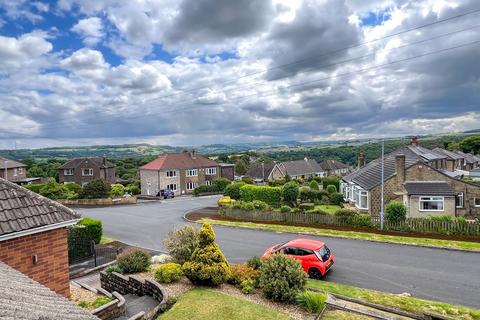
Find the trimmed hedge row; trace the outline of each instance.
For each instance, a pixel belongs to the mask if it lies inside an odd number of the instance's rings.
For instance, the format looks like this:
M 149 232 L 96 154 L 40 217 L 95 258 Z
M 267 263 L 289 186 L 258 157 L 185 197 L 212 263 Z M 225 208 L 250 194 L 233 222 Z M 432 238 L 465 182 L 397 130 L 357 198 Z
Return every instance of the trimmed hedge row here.
M 240 199 L 243 201 L 250 202 L 255 200 L 259 200 L 264 202 L 272 206 L 280 206 L 282 199 L 282 188 L 280 187 L 258 186 L 254 185 L 245 185 L 240 188 Z
M 103 232 L 102 221 L 98 220 L 86 217 L 85 217 L 76 225 L 72 226 L 68 228 L 68 239 L 74 241 L 75 239 L 84 240 L 94 240 L 96 244 L 100 243 Z

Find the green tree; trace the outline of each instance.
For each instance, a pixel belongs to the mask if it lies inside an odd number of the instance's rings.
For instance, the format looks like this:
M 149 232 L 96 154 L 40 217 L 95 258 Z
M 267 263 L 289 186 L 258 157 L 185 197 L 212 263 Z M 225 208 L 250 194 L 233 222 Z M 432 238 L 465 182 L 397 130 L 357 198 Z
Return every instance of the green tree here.
M 238 160 L 235 164 L 235 172 L 239 175 L 244 175 L 247 171 L 247 167 L 244 161 L 242 160 Z
M 114 184 L 111 188 L 110 195 L 113 197 L 122 197 L 125 193 L 125 187 L 121 184 Z
M 59 199 L 71 199 L 75 197 L 76 195 L 75 193 L 67 189 L 65 185 L 57 183 L 54 178 L 50 178 L 46 184 L 41 188 L 40 187 L 39 193 L 44 196 L 50 199 L 56 200 Z
M 406 217 L 406 213 L 407 211 L 405 206 L 402 202 L 396 201 L 392 201 L 387 204 L 385 212 L 385 218 L 388 222 L 393 223 L 397 223 L 405 221 Z
M 315 190 L 319 190 L 319 186 L 317 181 L 313 180 L 312 180 L 309 185 L 310 187 L 310 189 Z
M 282 193 L 282 197 L 284 201 L 285 202 L 293 206 L 295 206 L 298 198 L 299 196 L 299 187 L 297 183 L 293 181 L 287 183 L 283 186 Z
M 461 141 L 459 145 L 463 152 L 476 154 L 480 154 L 480 136 L 474 136 L 466 138 L 462 141 Z
M 90 182 L 83 186 L 82 190 L 79 193 L 79 197 L 85 199 L 95 199 L 108 198 L 111 188 L 110 184 L 106 181 L 103 179 L 98 179 Z

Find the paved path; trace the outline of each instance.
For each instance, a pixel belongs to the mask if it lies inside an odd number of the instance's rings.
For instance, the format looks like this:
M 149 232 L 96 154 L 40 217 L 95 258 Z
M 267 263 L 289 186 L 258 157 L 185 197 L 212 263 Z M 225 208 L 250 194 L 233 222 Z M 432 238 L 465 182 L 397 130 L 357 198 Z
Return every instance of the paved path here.
M 323 239 L 336 255 L 336 264 L 326 280 L 372 289 L 396 293 L 407 292 L 419 297 L 480 308 L 480 254 L 446 250 L 425 248 L 338 238 L 310 237 Z M 183 217 L 184 212 L 196 208 L 215 205 L 216 197 L 202 197 L 200 198 L 177 198 L 159 202 L 142 203 L 135 205 L 85 209 L 77 209 L 88 216 L 102 220 L 105 234 L 121 241 L 134 245 L 163 251 L 162 240 L 173 227 L 185 224 Z M 264 249 L 273 244 L 287 241 L 296 236 L 293 234 L 215 226 L 218 243 L 230 262 L 242 262 L 254 255 L 261 255 Z

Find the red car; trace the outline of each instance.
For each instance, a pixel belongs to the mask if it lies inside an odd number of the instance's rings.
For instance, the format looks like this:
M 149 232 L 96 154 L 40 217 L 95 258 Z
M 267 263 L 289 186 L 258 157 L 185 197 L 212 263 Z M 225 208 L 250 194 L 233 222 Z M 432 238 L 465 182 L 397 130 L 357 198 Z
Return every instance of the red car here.
M 334 263 L 334 256 L 329 249 L 323 242 L 310 239 L 294 239 L 283 244 L 276 245 L 271 247 L 266 250 L 262 257 L 265 259 L 276 253 L 282 253 L 300 261 L 304 270 L 311 278 L 318 279 L 322 279 L 331 268 Z

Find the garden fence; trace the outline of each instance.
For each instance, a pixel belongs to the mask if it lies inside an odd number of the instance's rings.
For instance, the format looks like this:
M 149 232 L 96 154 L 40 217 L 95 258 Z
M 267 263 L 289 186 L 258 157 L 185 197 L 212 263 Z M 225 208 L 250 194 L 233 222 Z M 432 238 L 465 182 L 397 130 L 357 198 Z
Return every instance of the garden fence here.
M 314 225 L 318 224 L 345 227 L 361 227 L 380 228 L 380 217 L 371 217 L 367 215 L 339 216 L 326 214 L 308 213 L 276 212 L 250 211 L 246 211 L 235 209 L 226 209 L 223 214 L 228 217 L 238 219 L 253 221 L 284 222 L 286 223 Z M 480 236 L 480 223 L 476 222 L 462 221 L 440 221 L 432 219 L 420 218 L 408 218 L 404 221 L 396 223 L 385 222 L 384 226 L 386 230 L 415 232 L 424 233 L 431 233 L 451 235 L 457 235 Z

